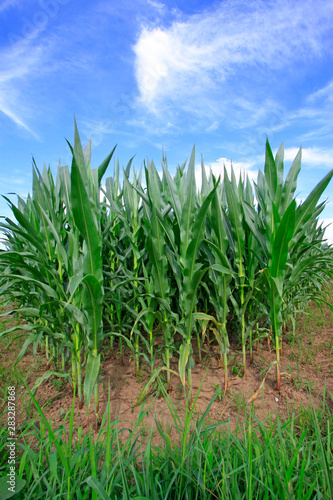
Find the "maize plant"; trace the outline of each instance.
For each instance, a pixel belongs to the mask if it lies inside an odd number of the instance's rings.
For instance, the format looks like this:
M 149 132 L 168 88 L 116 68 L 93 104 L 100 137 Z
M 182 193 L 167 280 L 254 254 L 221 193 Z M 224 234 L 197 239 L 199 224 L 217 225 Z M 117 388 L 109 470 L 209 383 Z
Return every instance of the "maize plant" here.
M 294 285 L 293 281 L 302 274 L 309 272 L 315 260 L 319 265 L 322 276 L 327 266 L 328 276 L 332 276 L 332 253 L 326 267 L 322 259 L 303 259 L 316 242 L 306 242 L 307 227 L 317 225 L 317 218 L 323 208 L 323 204 L 317 206 L 319 199 L 332 177 L 333 170 L 316 186 L 305 201 L 297 207 L 294 197 L 297 178 L 300 171 L 301 155 L 301 149 L 294 160 L 284 183 L 283 179 L 283 159 L 284 153 L 282 144 L 274 159 L 268 140 L 266 144 L 265 176 L 259 172 L 256 188 L 258 203 L 258 214 L 255 214 L 253 209 L 247 212 L 253 214 L 249 218 L 249 223 L 254 229 L 254 234 L 264 250 L 263 254 L 267 259 L 267 266 L 263 269 L 268 287 L 267 303 L 276 352 L 277 380 L 277 388 L 281 388 L 280 369 L 280 358 L 283 318 L 283 307 L 286 285 L 289 292 Z M 303 251 L 302 260 L 294 259 L 301 246 Z M 294 299 L 293 294 L 289 294 L 289 305 Z M 320 250 L 314 246 L 315 252 Z M 293 270 L 290 276 L 289 270 Z
M 19 312 L 29 323 L 22 327 L 31 333 L 24 344 L 23 352 L 33 342 L 36 348 L 45 339 L 46 357 L 50 363 L 50 355 L 58 368 L 57 358 L 60 354 L 62 358 L 61 366 L 64 371 L 67 352 L 72 352 L 70 376 L 73 386 L 77 388 L 80 402 L 82 399 L 82 355 L 86 357 L 86 370 L 84 388 L 84 395 L 87 407 L 94 389 L 97 421 L 99 419 L 98 380 L 100 361 L 99 351 L 103 338 L 102 322 L 103 290 L 102 241 L 100 227 L 100 214 L 99 191 L 100 182 L 112 156 L 113 151 L 99 168 L 94 170 L 90 169 L 90 145 L 83 151 L 75 123 L 75 133 L 71 173 L 66 166 L 59 166 L 56 184 L 50 171 L 45 168 L 42 177 L 34 163 L 33 170 L 33 195 L 28 197 L 27 203 L 20 199 L 17 208 L 8 200 L 18 224 L 8 219 L 2 224 L 5 234 L 9 234 L 7 250 L 1 252 L 2 276 L 2 289 L 9 299 L 20 303 Z
M 209 236 L 206 240 L 208 255 L 210 266 L 209 274 L 210 280 L 213 286 L 214 293 L 210 293 L 210 300 L 213 306 L 217 321 L 213 330 L 220 347 L 221 359 L 223 356 L 224 372 L 224 379 L 225 393 L 228 389 L 228 364 L 229 342 L 227 327 L 227 318 L 231 294 L 231 290 L 230 286 L 234 275 L 236 275 L 231 268 L 230 262 L 227 256 L 229 244 L 226 229 L 226 220 L 221 198 L 221 188 L 215 191 L 208 213 L 208 221 L 210 228 L 210 232 Z M 202 172 L 203 180 L 205 177 L 204 168 L 202 166 Z

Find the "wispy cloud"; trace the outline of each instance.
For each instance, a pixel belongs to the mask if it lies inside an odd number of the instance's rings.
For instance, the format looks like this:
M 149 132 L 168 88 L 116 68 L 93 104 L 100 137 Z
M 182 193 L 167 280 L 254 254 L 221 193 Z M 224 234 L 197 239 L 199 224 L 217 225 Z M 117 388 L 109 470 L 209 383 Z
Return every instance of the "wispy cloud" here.
M 323 1 L 306 0 L 302 3 L 289 2 L 239 1 L 233 2 L 223 2 L 216 10 L 202 15 L 189 17 L 182 22 L 176 21 L 169 27 L 143 28 L 134 50 L 136 57 L 136 76 L 141 102 L 151 111 L 156 111 L 165 98 L 180 104 L 191 96 L 202 95 L 217 88 L 223 89 L 223 83 L 234 77 L 241 68 L 253 68 L 259 75 L 268 65 L 277 70 L 296 60 L 303 60 L 312 56 L 318 57 L 326 51 L 324 38 L 331 25 L 333 13 L 333 5 Z M 222 100 L 228 99 L 228 95 L 223 95 Z
M 57 95 L 61 86 L 70 94 L 73 75 L 87 73 L 87 69 L 96 57 L 97 48 L 91 50 L 92 42 L 86 42 L 97 23 L 95 18 L 90 17 L 90 25 L 87 19 L 89 15 L 88 9 L 81 10 L 76 17 L 76 24 L 67 18 L 64 10 L 69 0 L 49 2 L 45 1 L 20 3 L 13 0 L 8 0 L 0 8 L 15 7 L 18 22 L 14 29 L 5 36 L 0 49 L 0 111 L 19 127 L 24 129 L 36 138 L 40 138 L 35 131 L 37 115 L 44 120 L 47 116 L 46 107 L 52 108 L 54 103 L 53 98 L 48 98 L 52 93 Z M 64 80 L 58 76 L 62 74 L 66 74 L 67 87 Z M 81 78 L 85 82 L 86 78 Z
M 316 102 L 319 100 L 325 100 L 331 102 L 329 103 L 333 103 L 333 81 L 332 79 L 326 86 L 319 90 L 313 93 L 308 97 L 308 101 L 311 102 Z
M 42 47 L 34 44 L 34 37 L 33 33 L 32 36 L 0 50 L 0 58 L 2 62 L 0 70 L 0 111 L 3 113 L 18 126 L 23 128 L 38 139 L 38 135 L 28 126 L 29 110 L 26 105 L 26 99 L 24 99 L 24 87 L 29 76 L 35 72 L 40 68 L 42 57 Z
M 19 1 L 17 0 L 3 0 L 1 4 L 0 5 L 0 13 L 1 13 L 9 9 L 9 8 L 16 7 L 19 3 Z
M 215 120 L 211 125 L 206 128 L 206 132 L 209 132 L 217 130 L 219 126 L 219 122 Z
M 324 167 L 328 166 L 332 168 L 333 166 L 333 148 L 329 149 L 330 148 L 309 147 L 311 148 L 302 148 L 302 163 L 308 163 L 315 167 L 320 165 Z M 296 156 L 298 152 L 298 148 L 294 147 L 285 149 L 285 153 L 284 158 L 287 161 L 292 161 Z
M 320 89 L 309 94 L 300 108 L 293 111 L 288 115 L 288 124 L 300 129 L 303 130 L 301 141 L 308 140 L 312 141 L 318 138 L 331 140 L 333 129 L 333 81 L 330 81 Z M 304 124 L 310 124 L 311 128 L 308 132 L 304 132 Z
M 83 142 L 87 142 L 91 139 L 91 145 L 94 147 L 98 146 L 105 138 L 105 137 L 116 133 L 114 123 L 111 119 L 107 119 L 103 120 L 83 120 L 81 123 L 82 127 L 82 132 Z M 82 145 L 85 146 L 85 144 Z

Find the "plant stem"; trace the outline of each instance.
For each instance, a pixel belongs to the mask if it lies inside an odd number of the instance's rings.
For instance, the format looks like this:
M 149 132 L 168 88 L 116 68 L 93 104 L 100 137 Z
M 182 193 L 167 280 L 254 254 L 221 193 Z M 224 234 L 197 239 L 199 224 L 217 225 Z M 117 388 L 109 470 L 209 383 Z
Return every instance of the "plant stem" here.
M 275 339 L 276 347 L 276 352 L 277 370 L 277 389 L 280 390 L 281 388 L 281 383 L 280 364 L 280 340 L 278 335 L 277 334 Z

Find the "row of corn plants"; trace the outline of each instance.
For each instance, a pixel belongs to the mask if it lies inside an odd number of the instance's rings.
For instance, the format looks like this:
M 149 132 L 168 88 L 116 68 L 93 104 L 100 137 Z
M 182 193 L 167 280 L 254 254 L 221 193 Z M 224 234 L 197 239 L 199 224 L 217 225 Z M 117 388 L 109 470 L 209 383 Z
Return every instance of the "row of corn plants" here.
M 162 159 L 162 176 L 151 161 L 147 161 L 137 173 L 131 160 L 122 170 L 114 158 L 113 175 L 102 181 L 114 153 L 114 149 L 97 169 L 91 167 L 90 143 L 83 149 L 75 123 L 74 146 L 69 145 L 73 156 L 71 168 L 59 165 L 56 177 L 44 166 L 42 174 L 34 162 L 32 194 L 25 200 L 19 197 L 16 205 L 6 197 L 16 220 L 6 218 L 1 224 L 6 249 L 0 252 L 0 292 L 25 321 L 19 328 L 27 337 L 18 359 L 22 358 L 29 345 L 43 349 L 50 368 L 42 379 L 55 374 L 67 378 L 77 391 L 80 401 L 88 406 L 93 395 L 97 420 L 100 421 L 98 386 L 102 376 L 100 362 L 117 348 L 121 357 L 129 348 L 135 361 L 137 375 L 143 362 L 151 368 L 150 384 L 163 369 L 169 391 L 171 387 L 171 359 L 178 357 L 178 375 L 191 397 L 191 371 L 194 366 L 193 348 L 196 341 L 200 360 L 203 338 L 209 334 L 219 345 L 221 363 L 224 367 L 224 384 L 227 391 L 230 341 L 240 343 L 244 376 L 255 343 L 264 337 L 273 341 L 276 354 L 277 386 L 281 387 L 281 358 L 283 333 L 309 300 L 324 301 L 326 285 L 333 276 L 333 251 L 326 242 L 318 218 L 324 207 L 319 201 L 333 175 L 332 169 L 301 204 L 296 201 L 297 180 L 301 167 L 301 149 L 285 177 L 283 163 L 284 151 L 282 145 L 274 157 L 267 140 L 264 170 L 259 170 L 257 181 L 252 184 L 246 176 L 237 180 L 232 167 L 230 177 L 225 169 L 218 179 L 202 165 L 202 183 L 199 191 L 195 181 L 195 152 L 194 147 L 189 162 L 178 166 L 173 177 L 168 169 L 166 155 Z

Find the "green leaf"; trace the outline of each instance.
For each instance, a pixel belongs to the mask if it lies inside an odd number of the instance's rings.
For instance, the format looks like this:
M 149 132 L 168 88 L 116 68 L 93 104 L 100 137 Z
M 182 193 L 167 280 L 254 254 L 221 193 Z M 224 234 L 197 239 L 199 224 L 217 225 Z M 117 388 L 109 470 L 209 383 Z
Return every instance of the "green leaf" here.
M 216 242 L 214 241 L 217 245 L 222 253 L 226 254 L 228 246 L 228 239 L 225 227 L 225 221 L 221 206 L 221 202 L 218 195 L 218 189 L 216 189 L 213 196 L 212 200 L 211 211 L 211 215 L 209 218 L 211 224 L 214 230 Z
M 243 204 L 243 209 L 246 223 L 259 244 L 265 257 L 268 258 L 268 252 L 266 243 L 264 235 L 262 235 L 259 229 L 260 227 L 260 222 L 259 217 L 254 208 L 252 207 L 245 201 Z M 259 260 L 259 251 L 256 255 Z
M 204 243 L 207 245 L 211 248 L 215 256 L 215 259 L 219 259 L 220 265 L 226 269 L 227 269 L 231 270 L 229 261 L 226 255 L 222 252 L 218 246 L 211 241 L 205 238 Z
M 87 167 L 90 166 L 91 162 L 91 139 L 89 139 L 87 144 L 84 149 L 83 152 L 84 163 Z
M 81 142 L 76 122 L 74 117 L 74 149 L 72 149 L 74 159 L 79 169 L 85 185 L 87 187 L 88 183 L 87 168 L 87 164 L 86 160 L 90 159 L 86 156 L 90 156 L 88 150 L 84 153 Z
M 56 449 L 62 465 L 65 471 L 66 477 L 69 478 L 71 474 L 70 464 L 70 460 L 66 456 L 64 452 L 63 446 L 57 438 L 54 433 L 52 427 L 50 423 L 46 418 L 43 412 L 35 398 L 33 394 L 29 389 L 24 382 L 23 382 L 37 410 L 39 418 L 42 420 L 47 430 L 49 440 L 51 445 L 53 445 Z
M 92 476 L 90 476 L 83 482 L 86 482 L 99 496 L 99 498 L 101 498 L 104 500 L 110 500 L 110 496 L 107 494 L 99 480 Z
M 32 391 L 33 391 L 39 387 L 44 381 L 49 379 L 51 376 L 55 376 L 60 378 L 64 378 L 68 380 L 70 379 L 70 375 L 67 373 L 63 373 L 50 370 L 47 370 L 42 376 L 37 379 L 32 389 Z
M 277 181 L 278 177 L 277 170 L 272 151 L 268 139 L 266 142 L 265 169 L 264 170 L 265 180 L 270 192 L 271 198 L 274 202 L 277 186 Z
M 50 466 L 50 470 L 53 476 L 53 479 L 57 482 L 59 482 L 58 474 L 58 470 L 57 466 L 58 466 L 57 454 L 57 450 L 55 450 L 55 451 L 49 454 L 48 457 L 48 461 Z
M 182 208 L 182 211 L 180 225 L 180 261 L 184 266 L 187 251 L 191 241 L 193 239 L 192 230 L 196 209 L 196 189 L 194 165 L 195 161 L 195 147 L 193 147 L 192 153 L 190 158 L 188 170 L 186 177 L 186 181 L 184 185 L 183 197 L 184 201 Z M 193 232 L 194 234 L 194 227 Z
M 236 275 L 237 277 L 237 273 L 234 272 L 228 267 L 223 266 L 219 264 L 214 264 L 210 266 L 210 269 L 213 269 L 221 273 L 229 275 Z
M 64 246 L 60 240 L 59 235 L 54 225 L 42 207 L 37 204 L 36 204 L 45 224 L 45 232 L 48 233 L 52 233 L 52 234 L 60 252 L 62 257 L 63 262 L 65 266 L 65 268 L 68 272 L 68 258 L 66 250 Z
M 191 338 L 192 320 L 192 316 L 196 300 L 198 287 L 204 275 L 209 268 L 206 268 L 202 270 L 198 269 L 193 275 L 188 285 L 186 282 L 186 289 L 184 284 L 184 293 L 185 297 L 183 300 L 183 310 L 185 318 L 185 330 L 187 339 Z
M 146 242 L 148 253 L 153 266 L 153 271 L 154 285 L 157 296 L 165 299 L 169 299 L 169 284 L 167 278 L 167 259 L 165 253 L 165 245 L 164 231 L 163 233 L 157 216 L 155 206 L 152 206 L 150 230 Z
M 156 379 L 161 372 L 164 368 L 162 367 L 160 367 L 153 370 L 150 377 L 148 381 L 144 386 L 135 404 L 135 406 L 136 406 L 141 403 L 142 399 L 143 400 L 147 393 L 149 389 Z
M 313 264 L 319 260 L 318 255 L 314 255 L 304 259 L 303 259 L 298 262 L 294 266 L 294 267 L 290 276 L 288 276 L 288 282 L 287 284 L 288 288 L 296 285 L 299 277 L 303 275 L 305 270 L 310 269 L 312 268 Z
M 7 476 L 0 478 L 0 500 L 6 500 L 10 498 L 11 498 L 17 494 L 23 489 L 26 484 L 26 481 L 22 479 L 15 474 L 15 482 L 14 491 L 8 490 L 10 489 L 8 488 L 12 486 L 8 483 L 9 480 L 9 476 L 5 475 Z M 8 472 L 9 474 L 9 470 L 8 468 Z
M 230 221 L 231 225 L 232 233 L 234 240 L 235 253 L 236 261 L 239 271 L 239 277 L 243 276 L 243 256 L 245 249 L 245 234 L 242 223 L 242 207 L 239 199 L 238 192 L 234 185 L 230 181 L 226 169 L 224 169 L 224 187 L 227 199 L 228 205 L 228 211 L 227 215 Z
M 154 163 L 147 160 L 146 176 L 148 189 L 147 192 L 153 206 L 155 206 L 159 211 L 161 208 L 161 203 L 163 199 L 162 196 L 162 184 Z
M 269 268 L 271 276 L 276 277 L 285 271 L 289 249 L 289 244 L 293 237 L 295 229 L 295 222 L 296 202 L 293 200 L 286 211 L 274 236 L 274 239 L 272 245 L 272 253 Z
M 89 403 L 90 405 L 91 398 L 95 384 L 98 383 L 98 377 L 100 369 L 101 355 L 99 354 L 96 356 L 89 352 L 86 366 L 86 370 L 84 382 L 84 396 L 87 412 L 88 414 Z
M 203 158 L 201 158 L 201 165 L 202 179 L 201 194 L 204 198 L 205 197 L 209 194 L 209 185 L 207 179 Z
M 83 296 L 83 307 L 88 319 L 88 346 L 91 351 L 97 351 L 101 345 L 103 338 L 103 326 L 102 322 L 103 300 L 103 289 L 94 275 L 88 275 L 81 279 L 85 286 Z
M 205 313 L 194 313 L 193 315 L 193 319 L 196 320 L 202 320 L 211 321 L 215 324 L 217 324 L 217 323 L 216 319 L 212 316 Z
M 296 238 L 299 231 L 300 233 L 305 224 L 310 220 L 313 215 L 313 212 L 321 196 L 331 180 L 333 175 L 333 168 L 315 187 L 311 192 L 305 201 L 297 208 L 296 214 L 295 233 Z
M 10 276 L 11 280 L 16 279 L 17 282 L 23 282 L 30 283 L 36 286 L 37 287 L 42 289 L 49 298 L 57 299 L 59 298 L 56 292 L 53 288 L 46 284 L 40 281 L 30 278 L 26 276 L 11 274 Z
M 274 287 L 272 288 L 275 288 L 281 298 L 282 298 L 283 292 L 283 280 L 281 276 L 273 277 L 271 275 L 271 284 L 274 283 Z
M 210 204 L 217 188 L 217 183 L 214 188 L 205 199 L 198 212 L 192 225 L 192 234 L 190 243 L 188 245 L 186 252 L 186 257 L 184 263 L 184 289 L 186 295 L 190 290 L 186 287 L 189 286 L 192 278 L 195 272 L 195 265 L 197 260 L 197 256 L 200 244 L 202 243 L 204 236 L 206 219 L 206 215 Z
M 178 363 L 179 369 L 179 374 L 183 387 L 185 384 L 185 376 L 186 366 L 189 360 L 192 351 L 192 347 L 190 343 L 187 342 L 186 344 L 182 344 L 180 347 L 179 354 L 179 365 Z
M 76 225 L 87 243 L 88 251 L 84 259 L 85 270 L 83 274 L 91 274 L 95 276 L 101 284 L 103 282 L 102 269 L 101 240 L 101 234 L 98 226 L 96 208 L 91 195 L 87 193 L 80 171 L 74 158 L 73 158 L 71 174 L 71 195 L 72 209 Z
M 59 186 L 60 195 L 61 199 L 65 206 L 71 218 L 72 218 L 72 209 L 70 199 L 71 201 L 71 185 L 70 172 L 68 166 L 60 166 L 58 169 L 58 175 L 60 187 Z
M 277 175 L 277 185 L 274 200 L 275 204 L 279 206 L 280 204 L 281 197 L 283 188 L 283 180 L 284 166 L 283 162 L 284 158 L 284 147 L 283 143 L 282 143 L 276 155 L 275 159 L 275 163 Z
M 174 211 L 178 226 L 180 229 L 181 221 L 181 215 L 182 213 L 180 200 L 176 185 L 169 172 L 163 160 L 162 165 L 164 177 L 168 191 L 167 193 L 172 207 Z
M 279 209 L 280 215 L 282 215 L 290 204 L 293 198 L 297 185 L 297 180 L 301 167 L 302 148 L 300 148 L 292 164 L 288 173 L 282 190 L 281 199 L 281 203 Z
M 276 341 L 281 337 L 282 331 L 282 300 L 283 286 L 283 282 L 281 277 L 275 277 L 277 278 L 270 277 L 270 290 L 268 295 L 269 315 L 271 320 L 272 330 Z
M 27 239 L 40 251 L 42 255 L 45 255 L 45 246 L 43 240 L 41 236 L 34 227 L 29 221 L 6 196 L 2 197 L 8 202 L 13 213 L 16 219 L 19 223 L 27 232 Z

